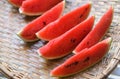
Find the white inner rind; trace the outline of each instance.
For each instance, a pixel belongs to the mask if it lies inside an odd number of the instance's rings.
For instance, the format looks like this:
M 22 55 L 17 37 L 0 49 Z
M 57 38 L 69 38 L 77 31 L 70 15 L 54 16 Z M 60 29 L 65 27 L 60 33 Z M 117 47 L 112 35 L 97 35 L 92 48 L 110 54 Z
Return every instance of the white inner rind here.
M 34 13 L 26 12 L 21 8 L 23 7 L 20 7 L 19 10 L 20 13 L 25 15 L 32 16 L 36 16 L 41 15 L 45 12 L 38 12 Z
M 30 40 L 24 39 L 21 35 L 22 31 L 20 31 L 17 33 L 17 37 L 18 36 L 25 42 L 33 42 L 39 40 L 38 38 L 34 39 L 35 40 Z

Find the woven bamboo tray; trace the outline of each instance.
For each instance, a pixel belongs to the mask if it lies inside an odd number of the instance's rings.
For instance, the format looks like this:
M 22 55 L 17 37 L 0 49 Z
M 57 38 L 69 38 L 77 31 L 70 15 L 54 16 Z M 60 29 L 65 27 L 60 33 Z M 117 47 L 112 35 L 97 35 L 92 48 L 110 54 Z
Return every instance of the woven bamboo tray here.
M 39 47 L 43 46 L 46 42 L 41 40 L 33 43 L 26 43 L 21 40 L 16 34 L 19 30 L 32 20 L 36 18 L 37 17 L 30 17 L 23 15 L 19 14 L 18 9 L 14 8 L 13 6 L 9 4 L 7 0 L 0 0 L 0 72 L 6 75 L 8 78 L 12 79 L 102 79 L 107 78 L 107 77 L 110 73 L 116 66 L 118 63 L 120 59 L 120 22 L 119 24 L 120 18 L 120 0 L 91 0 L 92 4 L 92 10 L 90 15 L 96 15 L 96 20 L 95 24 L 99 20 L 102 15 L 106 12 L 110 5 L 113 5 L 114 7 L 114 16 L 112 24 L 111 24 L 109 32 L 108 31 L 105 37 L 106 37 L 110 36 L 113 37 L 113 42 L 110 50 L 106 56 L 100 62 L 94 66 L 82 72 L 69 77 L 64 78 L 50 77 L 49 73 L 50 73 L 51 70 L 62 63 L 68 58 L 72 55 L 72 54 L 60 59 L 49 61 L 41 57 L 39 57 L 36 51 Z M 79 6 L 88 2 L 88 0 L 83 0 L 85 1 L 79 0 L 66 0 L 66 7 L 64 13 L 66 13 L 69 11 L 73 10 L 74 8 Z

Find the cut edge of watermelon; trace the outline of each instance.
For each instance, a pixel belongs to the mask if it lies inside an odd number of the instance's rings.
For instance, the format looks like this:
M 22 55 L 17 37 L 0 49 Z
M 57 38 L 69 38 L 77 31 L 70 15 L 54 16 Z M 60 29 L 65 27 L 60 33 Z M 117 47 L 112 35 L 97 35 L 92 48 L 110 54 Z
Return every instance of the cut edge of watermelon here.
M 66 77 L 76 74 L 80 72 L 82 72 L 91 67 L 92 67 L 99 62 L 100 62 L 105 55 L 102 57 L 102 58 L 95 63 L 90 66 L 86 67 L 88 68 L 83 69 L 80 71 L 76 72 L 72 74 L 69 74 L 65 76 L 60 75 L 62 76 L 60 76 L 54 75 L 51 70 L 50 75 L 50 76 L 55 77 Z M 105 41 L 106 41 L 107 44 L 108 42 L 109 48 L 107 52 L 111 49 L 110 48 L 113 38 L 112 40 L 112 37 L 108 37 Z M 86 53 L 87 49 L 88 49 L 90 48 L 86 48 L 81 51 L 79 52 L 85 51 Z M 58 67 L 61 66 L 60 64 Z M 77 55 L 76 53 L 75 55 Z M 57 67 L 56 66 L 56 68 L 57 68 Z
M 80 72 L 82 72 L 91 67 L 93 67 L 96 63 L 100 62 L 99 61 L 97 62 L 94 64 L 93 64 L 85 69 L 83 69 L 80 71 L 76 72 L 72 74 L 69 74 L 65 76 L 60 75 L 62 76 L 54 75 L 53 76 L 52 72 L 50 72 L 50 76 L 53 77 L 57 77 L 62 78 L 70 76 L 76 74 Z
M 52 72 L 50 72 L 50 76 L 53 77 L 58 77 L 62 78 L 70 76 L 84 71 L 91 67 L 92 67 L 100 61 L 101 61 L 102 57 L 100 60 L 90 66 L 89 65 L 86 69 L 82 69 L 81 71 L 76 72 L 72 74 L 69 74 L 65 76 L 60 75 L 62 76 L 60 76 L 52 74 Z M 77 55 L 77 54 L 76 53 L 76 55 Z
M 24 9 L 20 8 L 19 9 L 20 14 L 24 14 L 30 16 L 36 16 L 41 15 L 45 12 L 33 13 L 29 13 L 22 10 Z
M 20 6 L 19 11 L 20 12 L 18 13 L 23 14 L 30 16 L 37 16 L 41 15 L 46 12 L 48 11 L 43 12 L 33 13 L 25 12 Z M 63 10 L 61 13 L 62 16 L 62 12 L 63 12 L 65 7 L 65 2 L 66 4 L 65 0 L 63 0 L 63 5 L 64 3 L 63 7 L 64 6 Z M 56 3 L 55 7 L 57 5 Z M 51 8 L 52 9 L 54 6 Z M 59 4 L 59 3 L 58 2 L 58 4 Z M 50 10 L 50 9 L 49 8 L 49 10 Z
M 67 55 L 67 54 L 69 54 L 68 52 L 66 55 L 57 57 L 47 57 L 43 56 L 39 50 L 38 48 L 37 52 L 39 56 L 44 58 L 48 60 L 51 60 L 58 59 Z
M 7 1 L 12 5 L 17 8 L 21 7 L 20 6 L 13 3 L 9 0 Z
M 78 54 L 73 50 L 72 53 L 74 54 Z M 83 48 L 83 50 L 84 50 L 84 49 Z
M 51 41 L 49 40 L 44 38 L 39 35 L 39 32 L 37 32 L 36 35 L 37 38 L 47 41 Z
M 25 39 L 22 35 L 21 37 L 22 30 L 20 30 L 17 34 L 17 36 L 21 38 L 23 41 L 28 42 L 34 42 L 38 40 L 39 40 L 39 38 L 33 39 L 35 40 L 31 40 L 27 39 L 29 40 Z M 63 0 L 63 7 L 59 17 L 61 16 L 64 10 L 65 4 L 65 0 Z M 36 35 L 36 37 L 37 37 L 37 36 Z
M 86 48 L 81 51 L 82 52 L 84 52 L 88 50 L 90 48 Z M 72 53 L 74 54 L 78 54 L 73 50 Z
M 22 31 L 18 31 L 20 32 L 16 33 L 18 37 L 19 37 L 25 42 L 34 42 L 40 39 L 37 38 L 33 40 L 29 40 L 25 39 L 21 36 Z
M 112 37 L 108 37 L 105 41 L 107 41 L 105 42 L 109 44 L 109 49 L 113 40 L 113 38 Z
M 50 40 L 43 37 L 41 37 L 40 33 L 39 35 L 39 30 L 36 34 L 37 38 L 47 41 L 51 41 Z M 63 0 L 64 6 L 63 4 L 64 7 L 62 12 L 64 11 L 66 3 L 65 0 Z M 90 8 L 91 10 L 92 2 L 91 1 L 87 2 L 90 4 Z M 94 17 L 95 19 L 95 15 L 93 15 Z M 53 23 L 55 22 L 54 20 Z M 62 15 L 62 13 L 60 14 Z M 88 13 L 88 15 L 89 15 L 89 14 Z M 86 17 L 86 19 L 87 19 L 87 18 Z M 52 23 L 52 22 L 51 21 L 51 23 Z
M 62 76 L 53 75 L 51 71 L 50 74 L 50 76 L 53 77 L 58 77 L 62 78 L 70 76 L 84 71 L 92 67 L 96 64 L 101 61 L 102 57 L 100 60 L 90 66 L 86 67 L 88 68 L 83 69 L 80 71 L 76 72 L 72 74 L 67 74 L 69 75 L 64 76 L 60 75 Z M 77 54 L 76 53 L 76 55 L 77 55 Z
M 103 35 L 99 41 L 100 42 L 108 31 L 110 27 L 106 30 L 106 31 L 104 35 Z M 111 7 L 113 14 L 114 12 L 114 6 L 110 6 L 110 9 Z M 76 54 L 77 54 L 74 49 L 73 53 Z M 111 42 L 113 38 L 111 37 L 108 38 L 111 39 Z M 97 23 L 99 22 L 101 18 L 100 18 Z M 112 15 L 112 19 L 113 21 L 113 17 Z M 93 29 L 95 28 L 94 26 Z M 103 13 L 103 15 L 104 15 L 104 14 Z M 96 26 L 96 25 L 95 24 L 95 26 Z M 86 35 L 86 37 L 87 37 L 87 36 Z M 84 40 L 84 39 L 83 38 L 83 40 Z M 110 44 L 111 44 L 111 43 L 110 42 Z
M 37 38 L 42 39 L 46 41 L 51 41 L 48 39 L 46 39 L 42 37 L 39 35 L 39 30 L 36 34 L 35 32 Z M 66 3 L 65 0 L 61 1 L 63 2 L 63 8 L 59 17 L 63 15 L 62 14 L 65 8 Z M 55 22 L 54 20 L 53 22 Z M 51 23 L 52 23 L 52 22 L 51 21 Z
M 42 57 L 42 55 L 39 51 L 39 50 L 38 48 L 37 52 L 40 57 Z
M 105 40 L 107 44 L 107 41 L 110 47 L 113 39 L 112 37 L 111 37 L 109 37 Z M 75 50 L 73 50 L 72 53 L 77 54 Z M 84 51 L 86 49 L 90 49 L 88 48 L 86 48 L 81 51 Z M 98 44 L 100 42 L 99 40 Z M 93 47 L 93 46 L 92 45 L 92 47 Z

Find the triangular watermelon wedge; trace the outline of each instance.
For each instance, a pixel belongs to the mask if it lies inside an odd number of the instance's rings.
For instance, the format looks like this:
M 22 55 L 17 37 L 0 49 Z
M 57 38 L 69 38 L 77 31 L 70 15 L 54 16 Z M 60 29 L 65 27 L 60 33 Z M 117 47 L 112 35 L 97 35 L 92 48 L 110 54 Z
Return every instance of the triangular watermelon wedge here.
M 43 57 L 47 59 L 55 59 L 60 58 L 67 55 L 73 51 L 73 50 L 84 38 L 91 30 L 93 25 L 94 25 L 94 19 L 95 19 L 93 15 L 92 17 L 91 17 L 80 23 L 68 31 L 62 35 L 50 41 L 45 45 L 42 47 L 38 49 L 38 54 L 39 54 Z
M 56 5 L 60 2 L 64 0 L 27 0 L 23 2 L 22 5 L 19 10 L 20 12 L 20 13 L 31 16 L 35 16 L 40 15 L 44 13 Z M 54 13 L 54 15 L 55 15 L 55 14 Z
M 109 49 L 112 41 L 112 38 L 108 38 L 100 42 L 88 49 L 89 48 L 84 49 L 80 52 L 79 53 L 74 55 L 68 59 L 62 64 L 57 67 L 51 71 L 50 75 L 52 76 L 63 77 L 75 74 L 84 70 L 92 66 L 98 62 L 105 56 Z
M 89 48 L 99 42 L 104 36 L 108 30 L 110 26 L 111 22 L 112 24 L 113 15 L 114 11 L 112 7 L 111 6 L 105 14 L 104 12 L 104 14 L 99 21 L 95 26 L 95 28 L 93 28 L 93 29 L 82 41 L 75 49 L 73 52 L 75 53 L 79 52 L 85 48 Z
M 49 24 L 44 28 L 38 32 L 36 33 L 37 37 L 44 40 L 49 41 L 63 34 L 78 24 L 83 21 L 87 18 L 90 12 L 91 8 L 91 3 L 90 2 L 85 4 L 81 6 L 80 6 L 68 13 L 63 16 L 55 21 Z
M 35 34 L 37 32 L 43 28 L 48 24 L 54 21 L 60 17 L 63 11 L 65 5 L 65 1 L 63 1 L 61 2 L 51 9 L 45 13 L 41 16 L 39 16 L 39 17 L 28 24 L 21 30 L 19 30 L 21 31 L 17 33 L 19 37 L 25 41 L 26 42 L 32 42 L 38 40 L 38 39 Z

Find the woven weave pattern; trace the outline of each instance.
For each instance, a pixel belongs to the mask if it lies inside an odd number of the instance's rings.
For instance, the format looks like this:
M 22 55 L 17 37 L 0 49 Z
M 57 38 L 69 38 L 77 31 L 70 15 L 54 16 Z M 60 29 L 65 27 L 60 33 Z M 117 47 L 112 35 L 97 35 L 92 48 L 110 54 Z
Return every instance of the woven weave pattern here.
M 39 47 L 43 46 L 46 42 L 42 40 L 32 43 L 26 43 L 21 40 L 16 34 L 16 33 L 28 23 L 32 20 L 36 18 L 37 17 L 30 17 L 23 15 L 19 14 L 18 9 L 15 8 L 10 5 L 7 1 L 8 0 L 1 0 L 0 3 L 0 62 L 2 66 L 2 64 L 1 62 L 7 63 L 8 65 L 12 67 L 11 72 L 22 74 L 18 72 L 27 73 L 23 75 L 18 79 L 23 79 L 24 76 L 25 78 L 26 79 L 35 79 L 57 79 L 59 78 L 52 77 L 51 78 L 49 74 L 51 70 L 62 63 L 68 58 L 73 54 L 71 54 L 63 58 L 56 60 L 48 61 L 41 57 L 39 57 L 36 51 Z M 110 5 L 114 6 L 114 17 L 109 31 L 106 35 L 106 37 L 110 36 L 113 37 L 113 42 L 110 50 L 108 53 L 101 62 L 97 64 L 91 68 L 81 73 L 79 73 L 70 77 L 69 77 L 63 79 L 88 79 L 103 78 L 103 77 L 108 75 L 110 71 L 114 68 L 120 59 L 119 60 L 120 40 L 120 22 L 119 24 L 120 18 L 120 0 L 109 0 L 109 3 L 108 0 L 91 0 L 92 4 L 93 4 L 92 7 L 91 14 L 89 15 L 95 15 L 96 17 L 96 23 L 97 23 L 101 16 L 106 12 Z M 66 0 L 66 7 L 64 13 L 64 14 L 83 4 L 87 3 L 90 0 L 83 0 L 85 1 L 79 0 Z M 5 72 L 8 70 L 2 70 Z M 17 77 L 13 77 L 15 78 L 17 79 Z M 0 67 L 4 68 L 1 66 L 0 66 Z M 7 67 L 8 66 L 4 67 L 7 68 Z M 10 75 L 12 74 L 7 74 Z

